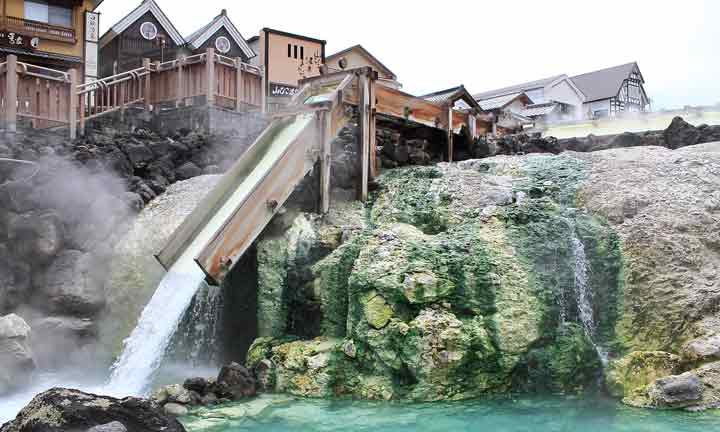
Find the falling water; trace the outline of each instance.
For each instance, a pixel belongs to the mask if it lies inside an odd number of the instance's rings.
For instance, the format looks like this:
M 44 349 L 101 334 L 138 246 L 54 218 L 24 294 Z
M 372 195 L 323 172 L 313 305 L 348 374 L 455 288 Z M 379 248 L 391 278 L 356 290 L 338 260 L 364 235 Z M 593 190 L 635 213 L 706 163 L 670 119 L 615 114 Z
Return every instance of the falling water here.
M 597 328 L 594 320 L 593 301 L 593 293 L 588 283 L 588 269 L 585 248 L 581 240 L 575 234 L 572 239 L 574 252 L 575 264 L 575 274 L 574 287 L 579 313 L 579 317 L 582 323 L 586 335 L 595 348 L 604 366 L 608 364 L 608 354 L 596 341 L 596 336 Z
M 124 344 L 124 351 L 113 367 L 108 389 L 114 394 L 133 395 L 142 395 L 146 393 L 151 380 L 161 363 L 169 343 L 179 323 L 197 291 L 204 283 L 205 275 L 192 259 L 183 256 L 168 272 L 160 283 L 155 293 L 143 311 L 137 326 Z
M 219 318 L 223 303 L 222 288 L 213 286 L 205 286 L 199 290 L 193 299 L 190 307 L 187 311 L 172 342 L 170 355 L 173 360 L 186 362 L 195 366 L 216 365 L 219 353 L 217 349 L 219 345 L 220 322 Z

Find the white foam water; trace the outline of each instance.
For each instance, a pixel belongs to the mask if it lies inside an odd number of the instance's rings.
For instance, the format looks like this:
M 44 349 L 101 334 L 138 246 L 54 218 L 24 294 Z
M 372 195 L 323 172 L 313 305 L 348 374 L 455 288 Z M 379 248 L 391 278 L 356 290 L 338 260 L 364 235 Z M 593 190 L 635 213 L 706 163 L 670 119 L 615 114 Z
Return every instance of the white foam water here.
M 581 240 L 575 234 L 572 239 L 574 252 L 575 264 L 575 280 L 574 282 L 575 294 L 579 312 L 579 316 L 586 334 L 588 338 L 594 346 L 603 365 L 608 365 L 608 354 L 596 341 L 596 336 L 597 330 L 594 318 L 593 303 L 593 293 L 588 283 L 588 267 L 585 248 Z

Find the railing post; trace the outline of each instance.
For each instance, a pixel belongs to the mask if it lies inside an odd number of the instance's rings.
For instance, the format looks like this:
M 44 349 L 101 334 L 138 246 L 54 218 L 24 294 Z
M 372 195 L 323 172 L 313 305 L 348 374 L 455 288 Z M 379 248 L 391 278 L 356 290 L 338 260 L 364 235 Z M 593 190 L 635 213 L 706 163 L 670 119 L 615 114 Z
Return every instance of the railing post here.
M 242 110 L 243 103 L 245 102 L 244 85 L 243 68 L 243 63 L 242 58 L 238 57 L 236 60 L 236 68 L 237 66 L 236 74 L 236 111 L 239 112 Z
M 143 58 L 143 66 L 149 73 L 145 75 L 143 91 L 143 97 L 145 105 L 145 110 L 150 111 L 151 100 L 150 99 L 151 86 L 150 79 L 151 76 L 150 69 L 151 60 L 148 58 Z
M 6 92 L 5 127 L 7 132 L 13 133 L 17 133 L 17 105 L 18 85 L 17 62 L 17 55 L 7 55 L 6 72 Z
M 176 60 L 177 66 L 177 75 L 176 98 L 176 107 L 180 107 L 183 104 L 184 100 L 183 72 L 183 65 L 185 57 L 184 56 Z
M 78 105 L 78 97 L 77 93 L 78 79 L 78 73 L 76 69 L 69 69 L 70 85 L 69 93 L 70 97 L 70 111 L 69 115 L 70 137 L 73 140 L 77 138 L 77 127 Z
M 215 92 L 216 88 L 215 83 L 215 50 L 212 48 L 208 48 L 206 52 L 206 77 L 207 83 L 206 94 L 206 98 L 208 106 L 213 106 L 215 101 Z
M 448 105 L 448 127 L 447 132 L 448 140 L 447 138 L 448 146 L 448 162 L 453 162 L 454 145 L 453 138 L 453 109 L 452 105 Z

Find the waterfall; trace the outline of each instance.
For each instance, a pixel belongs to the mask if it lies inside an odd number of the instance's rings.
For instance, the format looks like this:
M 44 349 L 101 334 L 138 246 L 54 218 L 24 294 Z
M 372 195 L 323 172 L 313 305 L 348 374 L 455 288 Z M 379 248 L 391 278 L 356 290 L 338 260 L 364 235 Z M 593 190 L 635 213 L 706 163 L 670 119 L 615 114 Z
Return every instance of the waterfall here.
M 597 327 L 594 319 L 593 302 L 593 293 L 588 283 L 588 266 L 584 244 L 577 236 L 574 230 L 572 239 L 575 263 L 574 289 L 580 318 L 586 335 L 595 348 L 604 366 L 608 365 L 608 354 L 597 342 Z
M 143 311 L 136 327 L 129 338 L 125 340 L 123 353 L 113 366 L 108 388 L 113 394 L 124 395 L 144 395 L 148 390 L 152 379 L 163 359 L 167 348 L 184 314 L 198 289 L 205 284 L 205 276 L 202 270 L 192 259 L 193 255 L 186 252 L 171 268 L 161 281 L 155 293 Z
M 187 362 L 195 366 L 216 365 L 220 353 L 218 352 L 220 332 L 220 313 L 223 303 L 222 288 L 206 285 L 199 290 L 195 296 L 181 323 L 170 348 L 170 356 L 173 360 Z

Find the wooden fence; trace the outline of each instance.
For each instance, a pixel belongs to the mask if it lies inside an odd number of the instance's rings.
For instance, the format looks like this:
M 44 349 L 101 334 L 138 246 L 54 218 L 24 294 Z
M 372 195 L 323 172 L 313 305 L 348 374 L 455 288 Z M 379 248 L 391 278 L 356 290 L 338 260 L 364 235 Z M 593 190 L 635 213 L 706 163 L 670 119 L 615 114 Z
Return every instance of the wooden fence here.
M 211 48 L 204 53 L 164 63 L 152 63 L 146 59 L 140 68 L 84 84 L 78 84 L 78 71 L 63 72 L 19 62 L 16 56 L 9 55 L 6 62 L 0 64 L 0 112 L 7 131 L 16 132 L 18 118 L 30 118 L 33 128 L 44 128 L 56 126 L 69 126 L 71 137 L 76 137 L 77 126 L 83 134 L 86 121 L 114 112 L 121 111 L 133 105 L 142 105 L 149 110 L 203 103 L 221 108 L 240 112 L 261 107 L 261 72 L 259 68 L 242 62 L 241 58 L 233 59 L 219 55 Z

